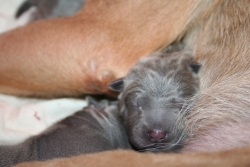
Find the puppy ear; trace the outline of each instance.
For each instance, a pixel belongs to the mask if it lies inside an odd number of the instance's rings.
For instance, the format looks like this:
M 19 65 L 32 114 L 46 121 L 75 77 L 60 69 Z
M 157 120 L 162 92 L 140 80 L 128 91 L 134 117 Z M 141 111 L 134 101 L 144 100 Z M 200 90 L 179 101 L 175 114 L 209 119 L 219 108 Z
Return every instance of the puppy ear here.
M 189 66 L 190 66 L 193 72 L 197 74 L 199 71 L 202 65 L 200 63 L 196 62 L 191 62 Z
M 114 91 L 118 92 L 122 92 L 124 87 L 124 78 L 120 78 L 120 79 L 115 80 L 111 82 L 108 84 L 108 88 Z

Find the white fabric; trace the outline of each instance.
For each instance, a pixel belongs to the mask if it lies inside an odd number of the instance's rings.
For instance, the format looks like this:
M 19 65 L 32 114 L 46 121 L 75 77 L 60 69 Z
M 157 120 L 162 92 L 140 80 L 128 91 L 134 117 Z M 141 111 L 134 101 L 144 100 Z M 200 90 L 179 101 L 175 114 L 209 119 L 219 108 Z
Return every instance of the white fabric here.
M 20 98 L 12 96 L 0 95 L 0 145 L 13 144 L 19 143 L 31 136 L 38 134 L 56 122 L 80 110 L 87 105 L 86 101 L 81 99 L 65 98 L 59 99 L 45 100 L 24 98 Z
M 0 0 L 0 33 L 13 29 L 17 27 L 22 26 L 26 24 L 31 21 L 33 15 L 36 11 L 37 9 L 34 7 L 31 8 L 23 14 L 17 19 L 15 17 L 16 12 L 25 0 Z

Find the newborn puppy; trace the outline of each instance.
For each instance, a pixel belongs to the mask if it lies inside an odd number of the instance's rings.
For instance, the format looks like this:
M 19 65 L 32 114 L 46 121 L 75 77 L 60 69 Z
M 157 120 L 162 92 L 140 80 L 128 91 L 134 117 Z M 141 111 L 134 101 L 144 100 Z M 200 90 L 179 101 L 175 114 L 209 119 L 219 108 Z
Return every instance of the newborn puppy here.
M 90 105 L 82 110 L 54 125 L 40 135 L 32 137 L 20 144 L 11 146 L 0 146 L 0 166 L 11 166 L 21 162 L 39 160 L 45 160 L 62 157 L 68 157 L 88 153 L 92 153 L 106 150 L 110 150 L 120 148 L 130 148 L 130 146 L 123 126 L 119 120 L 119 113 L 116 104 L 109 104 L 107 100 L 104 100 L 98 103 L 89 97 Z
M 188 49 L 184 49 L 180 51 L 174 51 L 177 47 L 171 49 L 164 52 L 155 53 L 148 57 L 141 58 L 137 64 L 131 69 L 125 78 L 116 80 L 109 84 L 110 89 L 121 92 L 119 96 L 120 100 L 120 110 L 125 123 L 130 141 L 135 148 L 141 151 L 151 151 L 155 152 L 162 151 L 174 151 L 181 147 L 178 144 L 179 139 L 185 137 L 181 135 L 184 128 L 183 124 L 180 122 L 176 123 L 178 119 L 181 115 L 183 110 L 186 110 L 190 100 L 199 91 L 199 79 L 197 73 L 201 65 L 198 63 L 192 62 L 192 52 Z

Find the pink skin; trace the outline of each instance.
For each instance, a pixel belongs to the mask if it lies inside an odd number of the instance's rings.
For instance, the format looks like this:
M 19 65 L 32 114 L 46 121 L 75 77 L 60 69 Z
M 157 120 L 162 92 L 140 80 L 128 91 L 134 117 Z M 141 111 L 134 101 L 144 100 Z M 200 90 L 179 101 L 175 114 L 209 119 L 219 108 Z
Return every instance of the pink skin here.
M 191 142 L 187 143 L 186 147 L 181 151 L 185 152 L 209 152 L 223 150 L 246 146 L 246 145 L 250 145 L 250 140 L 248 137 L 250 136 L 250 132 L 249 130 L 250 126 L 250 122 L 246 120 L 247 121 L 236 122 L 232 122 L 229 124 L 223 124 L 213 128 L 207 130 L 203 132 L 203 134 L 196 137 Z
M 40 133 L 47 128 L 56 122 L 80 110 L 87 105 L 86 100 L 77 99 L 73 99 L 67 98 L 63 99 L 43 100 L 39 99 L 18 98 L 13 96 L 0 95 L 0 144 L 15 144 L 23 141 L 29 137 Z

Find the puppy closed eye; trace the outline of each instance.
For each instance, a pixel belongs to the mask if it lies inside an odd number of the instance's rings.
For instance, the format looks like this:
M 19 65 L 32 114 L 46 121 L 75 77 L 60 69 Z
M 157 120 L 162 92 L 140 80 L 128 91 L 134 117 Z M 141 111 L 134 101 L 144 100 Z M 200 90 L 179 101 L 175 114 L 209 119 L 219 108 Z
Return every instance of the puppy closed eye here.
M 144 97 L 140 97 L 136 100 L 136 104 L 137 106 L 140 110 L 146 107 L 147 107 L 147 106 L 149 103 L 148 99 Z
M 140 109 L 140 110 L 145 106 L 146 106 L 148 102 L 146 101 L 148 100 L 142 97 L 140 97 L 136 99 L 132 98 L 134 99 L 128 99 L 127 102 L 127 106 L 137 110 Z
M 129 108 L 133 109 L 137 109 L 137 104 L 135 99 L 129 98 L 125 100 L 126 102 L 126 106 Z

